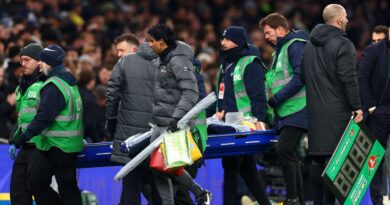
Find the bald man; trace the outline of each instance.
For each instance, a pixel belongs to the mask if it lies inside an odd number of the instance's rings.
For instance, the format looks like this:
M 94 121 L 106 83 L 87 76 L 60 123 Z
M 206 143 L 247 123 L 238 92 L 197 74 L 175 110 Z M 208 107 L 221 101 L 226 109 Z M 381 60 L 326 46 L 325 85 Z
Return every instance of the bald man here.
M 347 16 L 347 14 L 345 8 L 338 4 L 331 4 L 327 6 L 326 6 L 323 11 L 323 19 L 326 24 L 337 28 L 345 32 L 348 21 Z
M 335 197 L 331 192 L 323 183 L 321 175 L 332 155 L 344 131 L 353 112 L 356 114 L 355 122 L 360 122 L 363 117 L 361 109 L 357 79 L 355 55 L 355 49 L 353 43 L 347 39 L 345 31 L 347 26 L 348 21 L 346 11 L 342 6 L 335 4 L 331 4 L 326 6 L 323 12 L 323 17 L 325 24 L 318 24 L 312 31 L 310 35 L 310 39 L 305 48 L 302 61 L 302 77 L 306 87 L 308 118 L 309 153 L 312 157 L 312 163 L 311 178 L 313 185 L 313 197 L 314 205 L 331 204 L 335 204 Z

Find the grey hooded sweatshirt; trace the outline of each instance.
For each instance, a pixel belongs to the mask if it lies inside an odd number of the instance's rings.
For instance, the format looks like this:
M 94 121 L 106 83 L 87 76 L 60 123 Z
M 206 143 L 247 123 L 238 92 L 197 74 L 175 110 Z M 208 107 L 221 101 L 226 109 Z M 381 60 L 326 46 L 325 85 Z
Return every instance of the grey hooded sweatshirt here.
M 183 42 L 177 41 L 176 43 L 177 47 L 172 50 L 162 59 L 159 67 L 155 86 L 155 90 L 153 112 L 153 118 L 155 123 L 159 126 L 167 126 L 172 119 L 175 118 L 179 119 L 185 115 L 198 101 L 198 92 L 197 83 L 192 62 L 194 57 L 194 53 L 191 47 Z

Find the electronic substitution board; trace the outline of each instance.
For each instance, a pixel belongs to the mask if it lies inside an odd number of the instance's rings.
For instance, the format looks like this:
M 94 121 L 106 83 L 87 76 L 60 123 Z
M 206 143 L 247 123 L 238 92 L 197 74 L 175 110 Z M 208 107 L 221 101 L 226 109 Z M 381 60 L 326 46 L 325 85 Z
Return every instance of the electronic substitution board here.
M 335 195 L 341 204 L 350 205 L 356 205 L 360 203 L 385 153 L 383 146 L 377 141 L 365 125 L 364 123 L 356 124 L 353 119 L 351 119 L 334 153 L 322 175 L 325 182 Z

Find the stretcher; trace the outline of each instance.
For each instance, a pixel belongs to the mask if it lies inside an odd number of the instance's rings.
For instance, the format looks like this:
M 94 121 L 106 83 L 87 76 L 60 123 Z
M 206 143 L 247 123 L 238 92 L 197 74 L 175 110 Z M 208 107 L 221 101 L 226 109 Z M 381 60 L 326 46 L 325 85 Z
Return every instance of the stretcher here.
M 146 147 L 141 151 L 133 158 L 122 167 L 115 176 L 114 179 L 115 181 L 119 181 L 146 159 L 154 152 L 156 148 L 160 146 L 160 145 L 163 141 L 164 135 L 163 137 L 163 133 L 159 133 L 161 134 L 155 139 Z M 216 101 L 216 98 L 215 93 L 211 93 L 199 102 L 181 118 L 177 124 L 177 127 L 182 130 L 189 128 L 188 123 L 197 115 L 203 110 L 210 106 L 210 105 Z M 157 129 L 159 129 L 158 126 Z
M 209 135 L 205 155 L 206 159 L 223 157 L 227 156 L 244 155 L 259 153 L 266 151 L 274 145 L 277 141 L 277 133 L 273 130 L 268 130 L 264 131 L 244 132 L 227 134 L 213 135 Z M 78 160 L 77 164 L 79 168 L 112 166 L 119 166 L 111 162 L 110 161 L 112 146 L 112 142 L 104 142 L 100 143 L 96 143 L 86 144 L 82 153 L 78 156 Z

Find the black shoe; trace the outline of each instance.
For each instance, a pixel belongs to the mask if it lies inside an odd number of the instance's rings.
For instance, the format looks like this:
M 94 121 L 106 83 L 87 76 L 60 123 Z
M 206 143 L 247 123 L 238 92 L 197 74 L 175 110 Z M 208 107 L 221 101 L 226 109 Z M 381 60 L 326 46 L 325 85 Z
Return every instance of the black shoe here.
M 300 202 L 298 198 L 293 198 L 295 199 L 286 199 L 283 203 L 283 205 L 300 205 Z
M 204 191 L 200 196 L 196 197 L 196 202 L 197 200 L 198 205 L 210 205 L 212 197 L 212 193 L 206 190 L 204 190 Z

